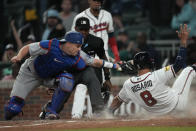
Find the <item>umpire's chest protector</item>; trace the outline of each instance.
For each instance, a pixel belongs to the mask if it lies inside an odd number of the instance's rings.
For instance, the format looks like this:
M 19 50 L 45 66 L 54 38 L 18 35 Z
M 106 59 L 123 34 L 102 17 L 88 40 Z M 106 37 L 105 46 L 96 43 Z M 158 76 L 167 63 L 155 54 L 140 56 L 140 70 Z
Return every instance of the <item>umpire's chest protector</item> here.
M 63 53 L 59 47 L 60 43 L 58 40 L 54 39 L 55 40 L 49 41 L 48 46 L 48 53 L 44 55 L 41 55 L 36 58 L 34 62 L 34 66 L 37 74 L 42 78 L 49 78 L 54 77 L 60 73 L 65 70 L 67 70 L 71 68 L 79 63 L 80 63 L 81 68 L 84 68 L 85 66 L 85 62 L 81 59 L 79 54 L 76 56 L 70 56 Z

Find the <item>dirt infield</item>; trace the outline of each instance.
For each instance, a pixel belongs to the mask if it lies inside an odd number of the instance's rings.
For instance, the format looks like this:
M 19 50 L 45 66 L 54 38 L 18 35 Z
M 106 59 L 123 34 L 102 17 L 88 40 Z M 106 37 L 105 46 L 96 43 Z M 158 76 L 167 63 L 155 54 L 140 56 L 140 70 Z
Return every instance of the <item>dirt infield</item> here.
M 154 118 L 152 119 L 107 119 L 87 120 L 83 119 L 83 120 L 38 120 L 31 121 L 33 120 L 29 120 L 21 121 L 23 120 L 15 121 L 1 121 L 0 124 L 0 131 L 37 131 L 50 130 L 69 129 L 77 129 L 88 128 L 92 128 L 121 127 L 133 127 L 138 126 L 136 127 L 151 126 L 171 126 L 180 127 L 184 126 L 189 127 L 196 127 L 196 118 L 162 118 L 156 119 L 158 118 Z

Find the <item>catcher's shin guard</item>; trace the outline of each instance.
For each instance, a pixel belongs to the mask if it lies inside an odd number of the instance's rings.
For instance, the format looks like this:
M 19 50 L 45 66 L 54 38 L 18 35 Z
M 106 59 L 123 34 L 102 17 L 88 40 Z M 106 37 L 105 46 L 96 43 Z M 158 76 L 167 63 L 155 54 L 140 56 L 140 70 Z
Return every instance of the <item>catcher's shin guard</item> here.
M 56 111 L 50 110 L 52 109 L 48 106 L 51 106 L 51 101 L 48 101 L 42 108 L 42 112 L 40 113 L 39 118 L 43 120 L 44 119 L 48 119 L 52 120 L 59 119 L 60 118 L 58 114 L 59 113 L 54 112 Z
M 22 108 L 24 105 L 25 104 L 23 99 L 19 98 L 15 96 L 13 96 L 10 100 L 4 107 L 4 111 L 5 115 L 4 114 L 5 120 L 10 120 L 14 117 L 18 115 L 18 114 L 22 112 Z
M 57 88 L 55 91 L 55 92 L 52 97 L 52 101 L 45 105 L 47 106 L 43 107 L 43 109 L 40 115 L 40 118 L 43 119 L 58 119 L 60 118 L 58 114 L 62 108 L 64 104 L 68 99 L 71 93 L 72 92 L 66 92 L 61 89 L 62 88 Z

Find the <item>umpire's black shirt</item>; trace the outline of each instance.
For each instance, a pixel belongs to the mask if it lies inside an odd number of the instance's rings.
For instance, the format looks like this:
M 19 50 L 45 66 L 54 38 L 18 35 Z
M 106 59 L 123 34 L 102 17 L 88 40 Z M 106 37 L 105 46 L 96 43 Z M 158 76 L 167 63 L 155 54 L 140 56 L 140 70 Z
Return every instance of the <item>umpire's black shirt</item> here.
M 99 57 L 99 58 L 103 58 L 103 57 L 105 53 L 104 47 L 104 43 L 102 39 L 93 35 L 89 34 L 85 40 L 84 39 L 84 44 L 82 45 L 81 50 L 82 50 L 89 55 L 93 57 L 97 54 Z

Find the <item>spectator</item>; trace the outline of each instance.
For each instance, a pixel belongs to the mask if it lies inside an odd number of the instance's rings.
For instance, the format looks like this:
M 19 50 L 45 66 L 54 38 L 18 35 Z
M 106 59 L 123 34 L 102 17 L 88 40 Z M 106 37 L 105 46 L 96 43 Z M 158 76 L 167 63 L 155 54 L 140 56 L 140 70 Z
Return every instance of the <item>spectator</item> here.
M 22 42 L 23 43 L 27 41 L 27 37 L 30 35 L 33 35 L 35 37 L 35 41 L 39 41 L 41 40 L 41 36 L 42 30 L 40 22 L 36 13 L 36 10 L 34 9 L 26 9 L 25 12 L 25 18 L 26 24 L 23 26 L 18 30 L 19 36 Z
M 147 9 L 148 9 L 149 13 L 148 13 L 149 15 L 149 19 L 151 24 L 157 26 L 166 26 L 171 23 L 172 13 L 171 14 L 172 10 L 173 0 L 140 0 L 140 2 L 139 2 L 141 5 L 143 11 Z
M 12 75 L 12 69 L 9 67 L 5 68 L 4 68 L 2 72 L 3 78 L 1 79 L 2 81 L 9 80 L 13 80 L 14 78 Z
M 15 53 L 13 44 L 7 44 L 5 48 L 5 51 L 3 56 L 3 60 L 2 61 L 6 63 L 9 63 L 12 57 L 16 55 L 16 51 Z M 3 69 L 2 70 L 2 76 L 3 76 L 2 80 L 9 80 L 13 79 L 12 74 L 12 68 L 11 67 L 7 67 Z
M 46 25 L 46 27 L 44 31 L 42 36 L 42 40 L 48 40 L 54 38 L 62 38 L 64 35 L 66 31 L 63 26 L 60 19 L 58 11 L 53 9 L 49 9 L 45 14 L 44 22 Z
M 130 60 L 131 59 L 133 55 L 130 51 L 131 46 L 130 48 L 131 44 L 132 46 L 132 42 L 130 42 L 128 36 L 127 32 L 122 31 L 121 33 L 120 31 L 117 37 L 117 44 L 119 52 L 120 58 L 121 60 L 126 61 Z
M 74 17 L 78 14 L 76 12 L 72 12 L 71 10 L 72 8 L 72 4 L 71 0 L 63 0 L 61 5 L 62 11 L 60 13 L 60 17 L 62 20 L 63 25 L 64 27 L 67 31 L 71 30 L 71 28 L 73 21 Z
M 123 30 L 124 28 L 122 21 L 122 16 L 123 2 L 120 0 L 121 1 L 117 0 L 113 0 L 112 3 L 111 8 L 111 12 L 113 19 L 114 23 L 114 27 L 117 29 Z
M 196 3 L 195 1 L 189 1 L 188 3 L 188 0 L 176 0 L 176 6 L 175 4 L 174 14 L 172 19 L 171 26 L 173 29 L 177 29 L 180 25 L 180 24 L 184 24 L 184 23 L 188 24 L 188 25 L 191 29 L 189 36 L 190 37 L 196 37 L 196 9 L 192 8 L 194 7 L 194 3 Z
M 16 55 L 16 52 L 14 50 L 14 45 L 9 43 L 9 44 L 6 45 L 5 50 L 2 61 L 5 62 L 10 62 L 11 58 Z

